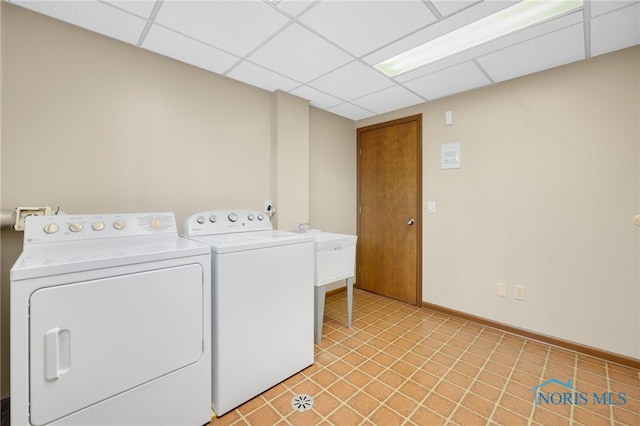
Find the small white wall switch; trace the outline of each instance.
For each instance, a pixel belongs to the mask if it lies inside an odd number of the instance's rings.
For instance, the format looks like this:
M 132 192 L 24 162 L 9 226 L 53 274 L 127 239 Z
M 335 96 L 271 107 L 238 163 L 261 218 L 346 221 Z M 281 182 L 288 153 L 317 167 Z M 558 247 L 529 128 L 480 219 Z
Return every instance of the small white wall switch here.
M 427 210 L 428 213 L 436 213 L 436 202 L 434 201 L 428 201 Z
M 447 110 L 446 112 L 445 110 L 445 125 L 452 125 L 452 112 L 451 110 Z

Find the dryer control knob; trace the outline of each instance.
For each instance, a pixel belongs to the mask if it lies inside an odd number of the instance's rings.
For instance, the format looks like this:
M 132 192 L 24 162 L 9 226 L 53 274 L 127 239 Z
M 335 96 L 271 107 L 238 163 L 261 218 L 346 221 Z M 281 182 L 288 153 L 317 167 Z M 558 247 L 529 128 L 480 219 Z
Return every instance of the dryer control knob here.
M 236 213 L 230 213 L 228 216 L 229 221 L 234 222 L 236 222 L 238 218 L 238 217 Z
M 96 231 L 102 231 L 104 228 L 105 227 L 104 222 L 94 222 L 92 225 L 92 229 Z
M 209 218 L 209 220 L 211 223 L 215 223 L 217 221 L 217 217 L 215 215 L 211 215 Z
M 54 223 L 50 223 L 44 226 L 44 232 L 48 234 L 52 234 L 56 233 L 59 229 L 58 225 L 57 225 Z
M 113 224 L 113 227 L 117 230 L 121 230 L 125 228 L 126 227 L 126 223 L 122 220 L 118 219 L 120 220 L 116 220 Z
M 196 219 L 196 222 L 199 224 L 204 224 L 205 220 L 206 219 L 202 216 L 198 216 Z
M 264 215 L 260 213 L 257 217 L 259 221 L 262 221 L 264 219 Z
M 248 216 L 248 220 L 251 221 L 253 221 L 255 217 L 254 214 L 250 213 Z
M 161 218 L 156 217 L 149 219 L 149 225 L 151 229 L 158 229 L 162 228 L 163 224 L 163 222 Z

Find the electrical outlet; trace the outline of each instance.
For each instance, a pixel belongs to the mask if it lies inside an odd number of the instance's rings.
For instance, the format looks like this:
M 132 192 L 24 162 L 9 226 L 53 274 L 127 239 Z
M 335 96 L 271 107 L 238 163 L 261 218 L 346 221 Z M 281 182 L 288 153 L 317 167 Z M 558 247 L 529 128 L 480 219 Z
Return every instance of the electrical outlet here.
M 500 282 L 498 282 L 497 285 L 497 295 L 501 297 L 507 297 L 507 284 Z
M 272 204 L 271 200 L 265 200 L 264 203 L 264 212 L 268 213 L 269 212 L 272 210 Z
M 51 207 L 46 206 L 44 207 L 20 207 L 16 208 L 15 215 L 16 219 L 15 223 L 13 227 L 15 231 L 24 231 L 25 225 L 25 221 L 26 217 L 31 216 L 38 216 L 51 215 Z
M 518 300 L 525 300 L 526 298 L 526 290 L 525 286 L 520 285 L 516 285 L 514 288 L 514 298 Z

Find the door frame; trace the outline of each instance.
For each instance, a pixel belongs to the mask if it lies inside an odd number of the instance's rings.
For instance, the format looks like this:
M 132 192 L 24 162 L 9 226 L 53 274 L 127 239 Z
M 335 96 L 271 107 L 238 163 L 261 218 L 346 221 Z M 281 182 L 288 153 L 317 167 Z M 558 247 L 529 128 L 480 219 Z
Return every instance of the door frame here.
M 422 297 L 422 241 L 423 237 L 422 233 L 423 229 L 422 224 L 423 219 L 422 190 L 422 165 L 423 161 L 422 154 L 422 113 L 414 115 L 383 122 L 359 128 L 357 128 L 357 220 L 357 233 L 361 236 L 361 222 L 360 218 L 361 210 L 361 195 L 360 186 L 362 178 L 361 173 L 361 134 L 365 132 L 412 122 L 416 122 L 416 138 L 417 142 L 416 146 L 417 190 L 415 196 L 416 204 L 418 208 L 417 216 L 415 225 L 417 234 L 416 243 L 416 302 L 416 306 L 421 307 L 423 302 Z M 356 253 L 356 274 L 362 266 L 360 262 L 360 246 L 358 243 Z

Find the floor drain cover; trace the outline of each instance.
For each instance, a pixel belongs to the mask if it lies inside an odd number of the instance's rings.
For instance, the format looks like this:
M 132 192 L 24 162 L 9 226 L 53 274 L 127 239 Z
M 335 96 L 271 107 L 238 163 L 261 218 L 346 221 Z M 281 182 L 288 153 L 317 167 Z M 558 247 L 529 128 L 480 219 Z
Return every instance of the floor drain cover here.
M 295 396 L 291 401 L 291 404 L 294 409 L 298 411 L 306 411 L 310 409 L 313 405 L 313 399 L 310 395 L 304 394 L 300 394 Z

